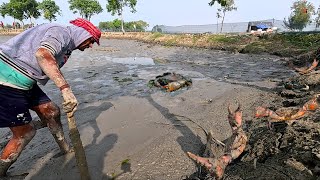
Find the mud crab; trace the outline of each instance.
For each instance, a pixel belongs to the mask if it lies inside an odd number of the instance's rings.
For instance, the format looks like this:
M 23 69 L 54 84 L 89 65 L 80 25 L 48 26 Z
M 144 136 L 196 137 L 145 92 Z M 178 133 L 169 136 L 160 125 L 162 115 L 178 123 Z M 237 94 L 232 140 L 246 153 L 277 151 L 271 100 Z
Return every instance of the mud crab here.
M 274 122 L 287 121 L 289 124 L 293 122 L 293 120 L 297 120 L 303 117 L 310 111 L 315 111 L 319 106 L 318 102 L 317 101 L 320 94 L 316 94 L 300 108 L 293 107 L 285 108 L 281 108 L 275 111 L 273 111 L 265 107 L 260 106 L 256 108 L 255 115 L 256 118 L 266 117 L 270 117 L 269 123 L 269 127 L 272 122 Z
M 208 133 L 207 137 L 207 141 L 206 148 L 205 152 L 211 152 L 209 157 L 201 157 L 194 154 L 190 152 L 187 152 L 187 155 L 198 164 L 199 164 L 205 168 L 211 176 L 217 179 L 222 179 L 225 169 L 234 159 L 238 158 L 245 148 L 248 139 L 245 133 L 242 128 L 242 112 L 240 108 L 240 103 L 238 107 L 233 113 L 229 104 L 228 109 L 228 113 L 229 111 L 228 120 L 230 125 L 232 129 L 232 136 L 228 138 L 225 145 L 218 140 L 212 137 L 212 133 Z
M 317 59 L 314 59 L 314 60 L 310 67 L 300 67 L 302 68 L 293 67 L 293 69 L 294 69 L 300 74 L 306 74 L 310 72 L 317 67 L 317 66 L 319 62 Z

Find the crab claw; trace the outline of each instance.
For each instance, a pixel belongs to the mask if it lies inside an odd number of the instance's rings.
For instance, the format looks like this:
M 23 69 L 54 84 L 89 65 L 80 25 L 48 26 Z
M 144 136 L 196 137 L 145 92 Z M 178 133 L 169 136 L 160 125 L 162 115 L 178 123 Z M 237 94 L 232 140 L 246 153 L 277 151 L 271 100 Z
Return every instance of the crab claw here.
M 205 168 L 209 170 L 212 166 L 212 165 L 209 160 L 208 158 L 201 157 L 194 154 L 190 152 L 187 152 L 188 157 L 195 161 L 196 163 L 201 165 L 202 166 L 207 167 Z
M 229 103 L 228 108 L 228 113 L 229 111 L 228 119 L 229 123 L 232 128 L 232 129 L 236 129 L 240 127 L 242 124 L 242 115 L 241 106 L 239 102 L 238 107 L 234 112 L 231 110 L 231 106 Z
M 231 157 L 228 155 L 224 155 L 217 159 L 201 157 L 194 154 L 190 152 L 187 152 L 187 155 L 198 164 L 206 168 L 206 169 L 211 175 L 217 179 L 222 179 L 226 167 L 229 163 L 231 161 Z M 213 161 L 211 162 L 210 163 L 210 159 Z
M 256 109 L 254 117 L 255 116 L 257 118 L 264 117 L 268 117 L 270 112 L 270 110 L 268 108 L 260 106 L 259 105 Z
M 301 74 L 306 74 L 310 72 L 315 68 L 316 68 L 319 62 L 319 61 L 316 60 L 318 59 L 314 59 L 314 60 L 311 66 L 310 67 L 298 68 L 293 68 Z
M 309 111 L 315 111 L 319 106 L 317 102 L 318 95 L 315 95 L 313 98 L 304 104 L 303 109 Z

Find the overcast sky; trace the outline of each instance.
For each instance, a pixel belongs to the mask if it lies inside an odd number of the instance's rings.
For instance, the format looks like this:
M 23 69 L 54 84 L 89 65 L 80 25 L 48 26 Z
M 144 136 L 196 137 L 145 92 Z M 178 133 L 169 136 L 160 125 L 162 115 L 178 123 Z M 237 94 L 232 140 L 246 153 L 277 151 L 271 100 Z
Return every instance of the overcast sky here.
M 217 6 L 211 7 L 208 4 L 211 0 L 137 0 L 137 7 L 136 5 L 137 12 L 133 14 L 127 9 L 125 10 L 124 17 L 124 21 L 133 21 L 142 20 L 148 22 L 151 28 L 155 25 L 167 25 L 171 26 L 188 25 L 216 24 L 217 20 L 216 18 Z M 291 11 L 290 8 L 295 0 L 235 0 L 235 3 L 238 9 L 237 11 L 230 12 L 226 14 L 225 22 L 244 22 L 269 19 L 273 19 L 282 20 L 290 15 Z M 69 5 L 67 0 L 55 0 L 56 3 L 62 11 L 62 16 L 58 16 L 57 21 L 58 23 L 67 24 L 69 20 L 79 17 L 79 14 L 73 14 L 69 9 Z M 100 14 L 92 16 L 91 20 L 96 26 L 102 21 L 111 21 L 117 17 L 112 15 L 106 11 L 106 4 L 107 0 L 99 0 L 100 4 L 104 10 Z M 0 20 L 12 25 L 13 19 L 9 17 L 4 18 L 0 16 Z M 320 0 L 307 0 L 314 5 L 317 10 L 320 4 Z M 49 22 L 41 18 L 36 20 L 37 25 L 38 24 Z M 4 2 L 9 2 L 9 0 L 0 0 L 0 5 Z M 27 24 L 29 21 L 25 21 Z

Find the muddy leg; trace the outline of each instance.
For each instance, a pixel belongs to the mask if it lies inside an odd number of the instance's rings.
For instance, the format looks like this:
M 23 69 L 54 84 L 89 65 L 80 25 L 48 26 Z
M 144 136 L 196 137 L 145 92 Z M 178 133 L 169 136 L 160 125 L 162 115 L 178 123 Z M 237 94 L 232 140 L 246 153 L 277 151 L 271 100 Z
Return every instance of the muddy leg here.
M 66 141 L 63 130 L 61 122 L 60 114 L 60 110 L 59 107 L 52 102 L 47 102 L 49 103 L 42 104 L 32 108 L 38 115 L 43 123 L 47 124 L 48 127 L 50 131 L 58 145 L 61 151 L 60 155 L 70 152 L 70 149 L 68 144 Z
M 15 162 L 25 146 L 29 143 L 36 133 L 36 131 L 32 125 L 28 124 L 22 126 L 12 127 L 10 128 L 13 134 L 12 138 L 3 150 L 0 161 L 0 177 L 5 176 L 7 171 L 11 165 Z

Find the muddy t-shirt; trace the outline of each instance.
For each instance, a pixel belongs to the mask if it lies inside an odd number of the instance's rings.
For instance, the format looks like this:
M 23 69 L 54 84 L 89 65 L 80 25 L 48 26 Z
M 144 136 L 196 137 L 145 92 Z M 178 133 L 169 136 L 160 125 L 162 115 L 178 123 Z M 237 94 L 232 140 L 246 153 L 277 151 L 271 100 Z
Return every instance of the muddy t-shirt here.
M 15 64 L 20 67 L 28 73 L 31 77 L 35 79 L 42 84 L 46 84 L 49 79 L 42 70 L 39 65 L 35 56 L 36 51 L 41 47 L 48 49 L 53 55 L 55 57 L 60 68 L 66 63 L 73 50 L 79 45 L 91 36 L 87 31 L 80 27 L 74 26 L 62 26 L 58 24 L 50 23 L 36 26 L 27 30 L 20 34 L 12 38 L 5 43 L 0 46 L 0 51 L 9 57 L 13 62 Z

